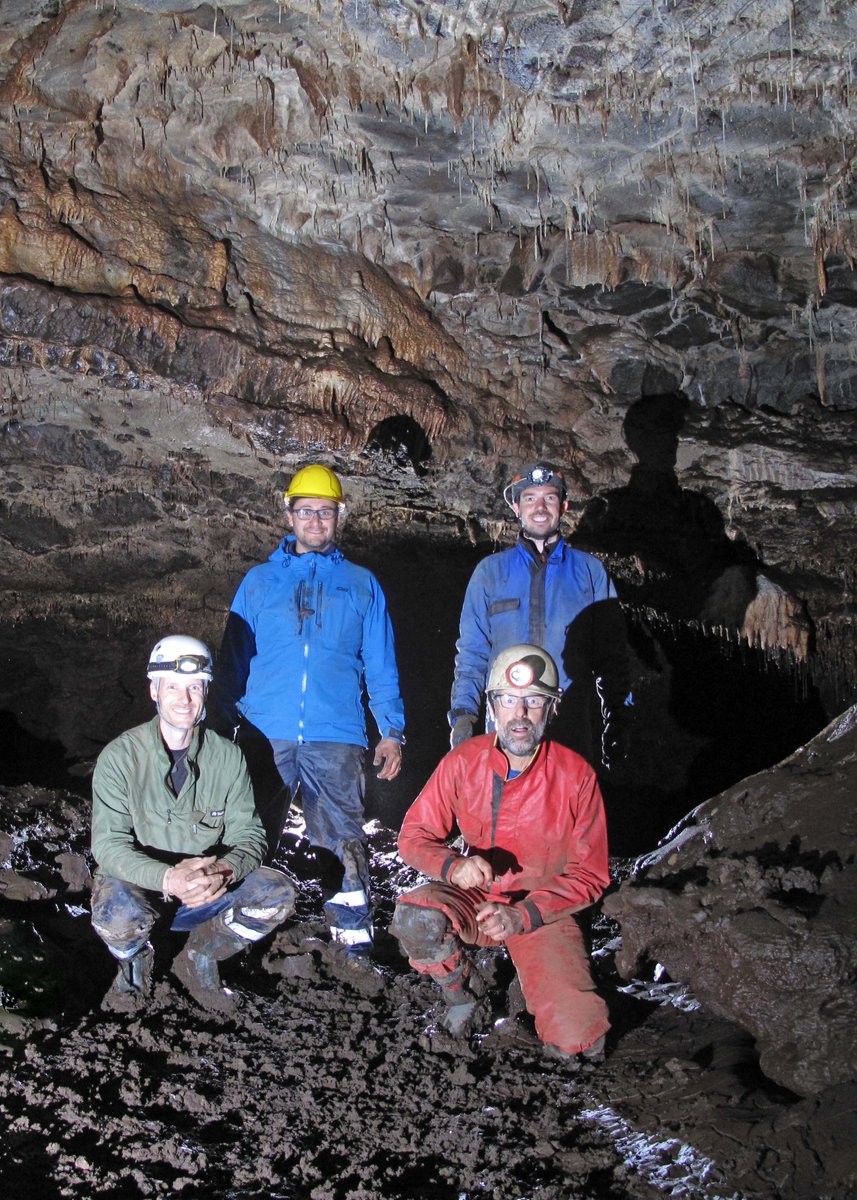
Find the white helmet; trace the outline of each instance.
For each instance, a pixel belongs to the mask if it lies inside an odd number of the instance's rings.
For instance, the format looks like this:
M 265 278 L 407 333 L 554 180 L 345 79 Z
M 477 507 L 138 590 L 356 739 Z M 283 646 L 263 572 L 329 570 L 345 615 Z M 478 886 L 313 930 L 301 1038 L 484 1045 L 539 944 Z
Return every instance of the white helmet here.
M 491 666 L 486 688 L 487 694 L 515 689 L 527 695 L 543 695 L 558 700 L 562 695 L 562 690 L 559 686 L 557 667 L 552 657 L 542 648 L 532 644 L 516 644 L 500 652 Z
M 183 678 L 196 677 L 211 683 L 213 676 L 213 665 L 211 653 L 205 643 L 193 637 L 185 635 L 170 635 L 160 640 L 154 647 L 149 657 L 146 676 L 152 681 L 166 674 L 178 675 Z

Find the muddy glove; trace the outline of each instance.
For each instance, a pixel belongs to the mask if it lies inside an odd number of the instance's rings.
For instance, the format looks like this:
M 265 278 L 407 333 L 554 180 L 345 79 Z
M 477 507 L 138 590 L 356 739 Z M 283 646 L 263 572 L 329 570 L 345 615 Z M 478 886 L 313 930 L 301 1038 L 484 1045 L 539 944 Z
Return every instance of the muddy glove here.
M 455 717 L 451 724 L 450 747 L 453 749 L 462 742 L 468 739 L 472 736 L 475 723 L 477 718 L 474 714 L 466 713 Z

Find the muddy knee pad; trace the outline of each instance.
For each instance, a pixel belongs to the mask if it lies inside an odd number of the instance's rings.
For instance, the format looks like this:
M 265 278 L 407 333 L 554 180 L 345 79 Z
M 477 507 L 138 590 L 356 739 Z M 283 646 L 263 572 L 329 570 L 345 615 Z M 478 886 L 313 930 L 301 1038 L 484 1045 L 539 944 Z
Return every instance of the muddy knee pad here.
M 144 947 L 157 917 L 157 913 L 147 900 L 141 888 L 110 876 L 98 876 L 94 883 L 91 907 L 93 929 L 104 942 L 115 958 L 122 960 L 130 959 Z
M 248 941 L 257 941 L 285 921 L 295 908 L 296 887 L 283 871 L 268 867 L 260 867 L 251 873 L 233 894 L 233 909 L 224 916 L 225 923 L 234 933 Z
M 451 922 L 440 910 L 399 900 L 389 930 L 399 941 L 403 950 L 411 961 L 425 963 L 438 963 L 449 959 L 456 951 L 458 943 L 451 931 Z

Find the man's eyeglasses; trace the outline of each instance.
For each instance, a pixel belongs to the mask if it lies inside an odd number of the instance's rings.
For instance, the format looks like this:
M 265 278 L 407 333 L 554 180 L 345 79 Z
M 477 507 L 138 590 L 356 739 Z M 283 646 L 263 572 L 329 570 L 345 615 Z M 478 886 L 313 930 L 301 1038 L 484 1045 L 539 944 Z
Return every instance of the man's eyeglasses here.
M 208 658 L 195 655 L 182 655 L 171 661 L 157 661 L 149 664 L 148 670 L 155 672 L 171 672 L 190 675 L 211 671 L 211 664 Z
M 538 710 L 543 708 L 550 702 L 551 698 L 544 695 L 534 695 L 518 696 L 507 693 L 495 693 L 493 697 L 494 702 L 504 709 L 515 709 L 522 701 L 526 709 Z
M 301 520 L 308 521 L 317 518 L 323 521 L 329 520 L 336 516 L 338 509 L 326 506 L 318 509 L 302 506 L 289 510 Z

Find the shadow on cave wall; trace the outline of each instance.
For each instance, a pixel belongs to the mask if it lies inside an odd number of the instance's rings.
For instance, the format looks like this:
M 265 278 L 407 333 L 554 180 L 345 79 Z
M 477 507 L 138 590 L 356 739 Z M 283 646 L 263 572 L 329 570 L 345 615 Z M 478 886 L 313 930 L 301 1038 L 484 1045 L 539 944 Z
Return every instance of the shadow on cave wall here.
M 720 509 L 707 497 L 681 486 L 675 470 L 680 433 L 689 407 L 686 398 L 678 393 L 646 396 L 630 407 L 622 429 L 628 446 L 637 459 L 626 486 L 600 494 L 587 504 L 571 540 L 575 545 L 616 562 L 635 562 L 635 570 L 616 574 L 617 589 L 628 617 L 629 641 L 635 661 L 635 715 L 630 752 L 622 768 L 604 782 L 605 798 L 623 832 L 635 846 L 644 838 L 650 812 L 658 813 L 666 828 L 687 809 L 741 779 L 774 764 L 817 733 L 833 714 L 825 711 L 806 665 L 785 654 L 751 647 L 737 635 L 757 591 L 757 575 L 773 576 L 746 542 L 729 538 Z M 724 637 L 709 632 L 718 627 L 731 633 Z
M 635 584 L 624 582 L 622 600 L 639 607 L 652 606 L 678 620 L 697 620 L 738 629 L 756 593 L 756 576 L 763 567 L 754 551 L 743 541 L 729 539 L 721 512 L 709 498 L 681 486 L 675 471 L 679 439 L 689 405 L 686 397 L 677 393 L 644 397 L 630 407 L 622 427 L 626 442 L 636 461 L 626 486 L 601 493 L 585 507 L 572 539 L 576 546 L 612 556 L 640 559 L 644 569 L 643 579 Z

